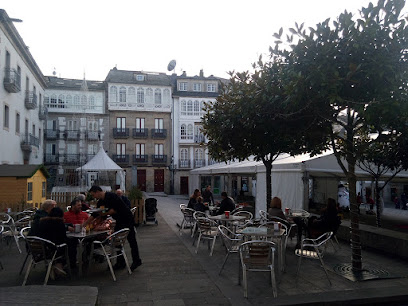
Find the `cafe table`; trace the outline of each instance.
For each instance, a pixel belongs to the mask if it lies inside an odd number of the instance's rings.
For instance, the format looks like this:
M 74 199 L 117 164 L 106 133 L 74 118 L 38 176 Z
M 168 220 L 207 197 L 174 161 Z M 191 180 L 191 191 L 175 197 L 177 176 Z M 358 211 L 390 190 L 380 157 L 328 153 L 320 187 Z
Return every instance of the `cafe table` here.
M 283 258 L 284 254 L 283 245 L 284 236 L 286 231 L 282 228 L 275 229 L 271 227 L 262 226 L 260 227 L 247 227 L 240 231 L 240 234 L 244 235 L 244 240 L 248 241 L 253 237 L 258 240 L 264 237 L 269 238 L 276 238 L 278 241 L 277 245 L 278 249 L 278 258 L 279 274 L 283 269 Z
M 67 232 L 66 234 L 68 239 L 77 239 L 78 241 L 78 254 L 79 252 L 78 261 L 79 262 L 78 273 L 79 277 L 83 276 L 82 275 L 83 257 L 84 246 L 85 242 L 91 242 L 95 240 L 100 236 L 109 234 L 112 231 L 108 230 L 99 231 L 91 230 L 93 231 L 81 232 Z

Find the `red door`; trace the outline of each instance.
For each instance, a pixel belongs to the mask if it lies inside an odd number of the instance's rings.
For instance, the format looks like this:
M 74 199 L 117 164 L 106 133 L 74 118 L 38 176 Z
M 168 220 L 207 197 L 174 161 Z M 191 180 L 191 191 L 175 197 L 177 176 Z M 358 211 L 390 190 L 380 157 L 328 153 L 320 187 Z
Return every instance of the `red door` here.
M 180 177 L 180 194 L 188 194 L 188 177 Z
M 154 192 L 164 192 L 164 170 L 162 169 L 155 169 L 154 172 Z
M 138 188 L 142 191 L 146 191 L 146 170 L 137 170 L 137 180 Z

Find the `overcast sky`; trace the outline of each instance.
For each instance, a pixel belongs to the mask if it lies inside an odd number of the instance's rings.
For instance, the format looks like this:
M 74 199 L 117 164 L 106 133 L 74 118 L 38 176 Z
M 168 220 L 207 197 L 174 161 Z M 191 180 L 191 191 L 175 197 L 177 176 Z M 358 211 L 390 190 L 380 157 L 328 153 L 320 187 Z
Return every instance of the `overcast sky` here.
M 104 80 L 110 69 L 114 67 L 124 70 L 139 70 L 161 72 L 167 72 L 167 66 L 170 60 L 174 59 L 178 62 L 174 71 L 178 74 L 185 70 L 189 76 L 197 75 L 202 68 L 205 76 L 213 75 L 228 78 L 227 72 L 232 70 L 241 71 L 251 69 L 251 64 L 257 60 L 260 54 L 267 55 L 269 46 L 273 44 L 273 33 L 278 32 L 280 27 L 287 29 L 297 23 L 305 22 L 305 26 L 313 26 L 329 17 L 334 18 L 345 10 L 357 14 L 359 9 L 368 5 L 369 0 L 287 0 L 283 1 L 269 0 L 209 0 L 203 1 L 185 0 L 115 0 L 72 0 L 68 1 L 54 0 L 1 0 L 0 8 L 5 9 L 10 17 L 22 19 L 23 23 L 14 23 L 44 75 L 52 75 L 55 66 L 58 77 L 83 79 L 84 71 L 88 80 Z

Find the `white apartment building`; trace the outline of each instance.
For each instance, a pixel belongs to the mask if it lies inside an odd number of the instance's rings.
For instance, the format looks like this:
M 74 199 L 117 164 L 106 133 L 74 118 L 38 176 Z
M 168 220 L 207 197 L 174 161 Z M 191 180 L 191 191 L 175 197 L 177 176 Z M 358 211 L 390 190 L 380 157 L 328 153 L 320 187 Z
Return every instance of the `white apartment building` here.
M 190 190 L 199 189 L 204 186 L 189 186 L 189 171 L 193 169 L 209 165 L 213 163 L 212 159 L 208 154 L 208 150 L 206 146 L 207 140 L 202 132 L 202 118 L 204 114 L 203 110 L 205 103 L 215 101 L 219 94 L 220 86 L 222 79 L 213 76 L 205 77 L 202 69 L 199 75 L 190 77 L 184 72 L 181 76 L 176 77 L 175 89 L 173 95 L 174 106 L 173 117 L 173 160 L 174 194 L 187 194 Z M 216 195 L 218 193 L 217 182 L 207 182 L 203 179 L 204 184 L 213 184 L 213 190 Z
M 48 110 L 44 137 L 46 142 L 45 149 L 44 162 L 51 176 L 48 187 L 61 186 L 84 186 L 91 185 L 90 177 L 81 177 L 76 169 L 90 160 L 99 150 L 100 141 L 107 150 L 109 141 L 106 140 L 109 123 L 105 108 L 105 90 L 103 81 L 94 81 L 74 79 L 61 78 L 53 76 L 47 76 L 47 87 L 44 98 L 44 104 Z M 94 175 L 90 172 L 89 176 Z
M 0 164 L 41 164 L 43 160 L 43 135 L 45 112 L 42 102 L 44 95 L 45 79 L 42 73 L 17 30 L 14 26 L 12 21 L 4 10 L 0 9 L 0 78 L 3 86 L 0 86 L 0 138 L 2 145 L 0 152 Z

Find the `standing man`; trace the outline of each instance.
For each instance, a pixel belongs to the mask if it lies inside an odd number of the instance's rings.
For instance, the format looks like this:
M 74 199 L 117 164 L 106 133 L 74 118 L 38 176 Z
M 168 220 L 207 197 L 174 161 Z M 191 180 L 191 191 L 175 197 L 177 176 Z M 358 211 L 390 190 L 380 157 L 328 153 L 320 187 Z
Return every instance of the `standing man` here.
M 208 202 L 210 204 L 215 204 L 212 192 L 211 191 L 211 187 L 209 184 L 204 191 L 202 195 L 203 199 L 204 204 L 205 203 Z
M 133 262 L 130 268 L 132 271 L 142 264 L 139 254 L 138 246 L 135 233 L 134 226 L 134 221 L 133 216 L 130 210 L 119 196 L 114 193 L 110 192 L 106 192 L 102 190 L 99 186 L 92 186 L 89 191 L 94 198 L 98 199 L 98 207 L 103 206 L 107 209 L 107 212 L 103 212 L 100 216 L 110 215 L 116 220 L 115 231 L 125 228 L 129 228 L 129 233 L 127 237 L 131 250 L 132 258 Z M 126 267 L 125 261 L 123 256 L 118 256 L 117 261 L 114 267 L 116 269 L 122 269 Z
M 129 209 L 131 209 L 131 204 L 129 199 L 124 195 L 123 196 L 123 191 L 121 189 L 117 189 L 116 192 L 116 193 L 122 200 Z

